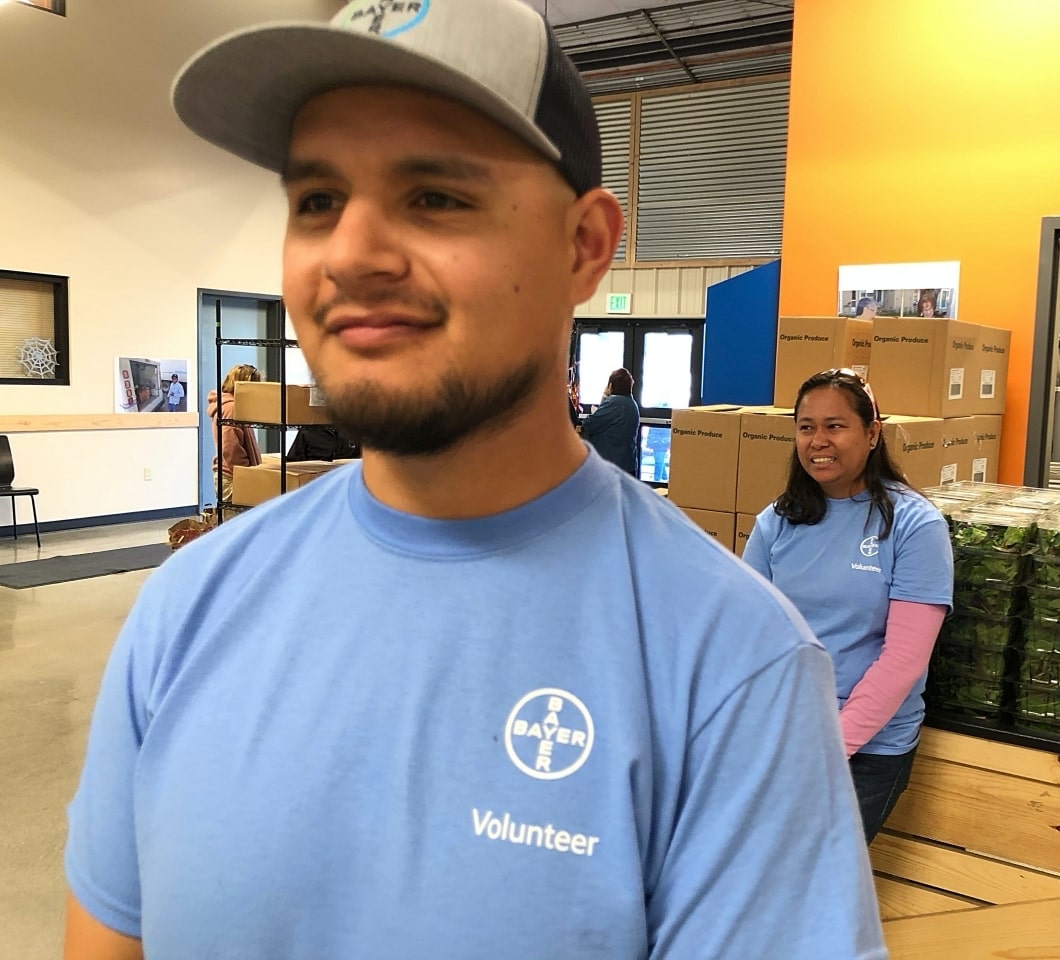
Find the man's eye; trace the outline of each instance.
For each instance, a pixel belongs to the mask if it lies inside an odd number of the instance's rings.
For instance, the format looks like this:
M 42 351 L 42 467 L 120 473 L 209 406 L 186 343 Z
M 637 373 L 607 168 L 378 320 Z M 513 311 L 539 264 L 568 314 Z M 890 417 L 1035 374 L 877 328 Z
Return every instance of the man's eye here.
M 334 198 L 330 194 L 322 192 L 315 192 L 306 195 L 299 200 L 297 206 L 297 212 L 300 214 L 315 214 L 328 212 L 335 208 Z
M 415 205 L 424 209 L 441 211 L 454 210 L 466 208 L 466 204 L 446 194 L 435 191 L 426 191 L 416 196 Z

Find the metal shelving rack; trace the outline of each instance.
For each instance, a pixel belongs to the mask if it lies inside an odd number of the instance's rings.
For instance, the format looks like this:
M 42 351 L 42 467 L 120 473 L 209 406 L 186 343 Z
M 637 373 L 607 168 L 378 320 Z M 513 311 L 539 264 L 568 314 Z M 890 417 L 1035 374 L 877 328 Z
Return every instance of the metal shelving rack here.
M 298 346 L 297 341 L 285 337 L 275 338 L 226 338 L 222 336 L 222 306 L 219 298 L 215 312 L 215 340 L 217 377 L 216 386 L 218 401 L 218 415 L 221 411 L 222 387 L 223 380 L 222 349 L 225 345 L 244 346 L 279 349 L 280 416 L 279 423 L 261 423 L 217 416 L 215 440 L 219 467 L 221 455 L 223 430 L 224 426 L 240 425 L 279 431 L 281 435 L 280 450 L 280 494 L 286 493 L 286 443 L 282 440 L 287 430 L 301 425 L 287 423 L 286 364 L 286 350 Z M 223 502 L 223 472 L 219 468 L 216 473 L 217 523 L 222 524 L 226 512 L 236 513 L 251 508 Z

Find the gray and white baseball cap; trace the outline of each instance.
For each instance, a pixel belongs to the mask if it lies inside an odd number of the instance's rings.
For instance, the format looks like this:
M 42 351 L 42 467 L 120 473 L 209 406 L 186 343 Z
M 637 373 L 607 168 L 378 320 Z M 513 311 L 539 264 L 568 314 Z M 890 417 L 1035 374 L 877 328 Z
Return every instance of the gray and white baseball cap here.
M 452 99 L 494 120 L 554 163 L 578 195 L 601 184 L 601 151 L 599 133 L 590 96 L 574 64 L 561 49 L 545 19 L 520 0 L 353 0 L 328 23 L 275 22 L 234 32 L 205 47 L 182 68 L 173 86 L 173 104 L 180 119 L 199 136 L 253 163 L 278 172 L 285 166 L 293 116 L 308 99 L 332 89 L 366 84 L 416 87 Z

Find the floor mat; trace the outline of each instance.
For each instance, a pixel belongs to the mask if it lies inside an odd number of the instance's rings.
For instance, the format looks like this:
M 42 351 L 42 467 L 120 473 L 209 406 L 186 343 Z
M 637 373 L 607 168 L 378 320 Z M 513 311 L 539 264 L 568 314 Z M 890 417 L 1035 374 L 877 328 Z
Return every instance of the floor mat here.
M 116 549 L 0 565 L 0 586 L 16 589 L 29 588 L 155 567 L 161 564 L 173 552 L 168 544 L 162 543 Z

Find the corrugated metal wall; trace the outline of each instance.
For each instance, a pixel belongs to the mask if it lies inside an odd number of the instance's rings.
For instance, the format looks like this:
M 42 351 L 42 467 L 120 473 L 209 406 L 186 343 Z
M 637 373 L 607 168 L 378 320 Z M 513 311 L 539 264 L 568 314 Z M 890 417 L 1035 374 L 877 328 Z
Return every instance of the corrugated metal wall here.
M 626 234 L 616 254 L 616 263 L 594 297 L 576 310 L 576 317 L 605 317 L 608 292 L 632 294 L 632 317 L 703 317 L 708 286 L 778 257 L 780 250 L 786 153 L 789 76 L 773 76 L 608 97 L 596 103 L 604 149 L 604 184 L 618 196 L 627 218 Z
M 789 85 L 787 81 L 698 90 L 690 93 L 643 97 L 640 114 L 636 235 L 636 261 L 694 258 L 723 258 L 774 257 L 779 255 L 782 223 Z
M 623 212 L 628 222 L 630 214 L 629 208 L 631 172 L 630 164 L 632 147 L 631 136 L 631 124 L 632 102 L 627 99 L 595 104 L 602 144 L 603 158 L 603 185 L 613 192 L 622 205 Z M 628 230 L 615 254 L 615 260 L 626 261 Z

